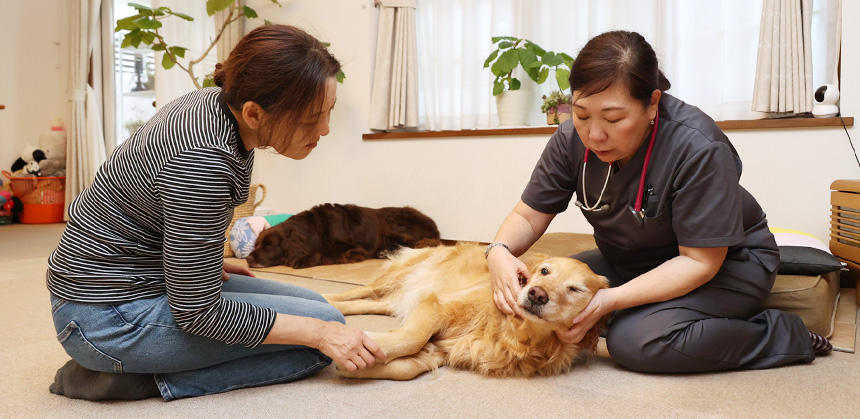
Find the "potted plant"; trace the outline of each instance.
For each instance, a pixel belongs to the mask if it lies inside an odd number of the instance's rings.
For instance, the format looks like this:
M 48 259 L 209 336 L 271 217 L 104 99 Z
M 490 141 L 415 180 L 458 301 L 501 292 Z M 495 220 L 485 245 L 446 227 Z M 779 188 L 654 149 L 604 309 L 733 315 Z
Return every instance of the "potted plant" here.
M 521 92 L 522 81 L 513 74 L 517 71 L 526 75 L 537 84 L 542 84 L 548 79 L 550 70 L 554 70 L 556 82 L 562 92 L 570 87 L 568 79 L 573 61 L 572 57 L 566 54 L 549 51 L 526 39 L 509 36 L 498 36 L 491 39 L 495 48 L 486 59 L 483 68 L 489 68 L 495 77 L 493 83 L 493 94 L 496 98 L 501 126 L 518 125 L 524 125 L 527 120 L 530 96 L 530 92 Z
M 546 114 L 547 124 L 551 125 L 555 124 L 559 124 L 571 118 L 571 95 L 555 90 L 550 93 L 550 95 L 543 95 L 542 97 L 541 112 Z

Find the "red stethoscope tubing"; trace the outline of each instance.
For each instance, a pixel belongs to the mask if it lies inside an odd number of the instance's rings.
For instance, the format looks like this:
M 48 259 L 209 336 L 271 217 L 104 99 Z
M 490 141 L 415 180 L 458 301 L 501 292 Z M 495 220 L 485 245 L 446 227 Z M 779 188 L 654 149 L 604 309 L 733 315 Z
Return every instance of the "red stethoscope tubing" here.
M 644 192 L 645 180 L 648 166 L 655 141 L 659 123 L 659 109 L 658 109 L 655 116 L 653 126 L 642 169 L 641 171 L 636 200 L 634 206 L 634 212 L 641 212 Z M 586 147 L 584 157 L 584 163 L 587 163 L 590 150 Z M 614 160 L 610 165 L 610 166 L 614 164 Z

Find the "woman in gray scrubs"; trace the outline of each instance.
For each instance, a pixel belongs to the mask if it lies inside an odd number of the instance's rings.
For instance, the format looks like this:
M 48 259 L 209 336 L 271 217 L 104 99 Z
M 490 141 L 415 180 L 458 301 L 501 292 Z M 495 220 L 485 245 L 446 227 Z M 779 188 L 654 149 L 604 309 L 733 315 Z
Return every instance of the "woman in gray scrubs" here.
M 573 100 L 573 121 L 562 124 L 548 143 L 518 204 L 504 221 L 487 253 L 497 307 L 510 315 L 518 311 L 514 297 L 520 293 L 518 275 L 529 275 L 518 258 L 541 236 L 555 215 L 566 210 L 573 199 L 593 228 L 598 249 L 574 255 L 610 281 L 611 287 L 600 291 L 561 339 L 575 343 L 602 317 L 614 312 L 606 337 L 611 358 L 628 369 L 649 372 L 695 372 L 773 367 L 798 362 L 808 362 L 832 349 L 826 339 L 808 330 L 796 314 L 760 308 L 771 289 L 779 262 L 778 250 L 763 211 L 753 197 L 738 184 L 742 166 L 736 151 L 712 119 L 698 109 L 664 92 L 671 86 L 660 70 L 653 48 L 638 33 L 619 31 L 605 33 L 590 40 L 575 59 L 570 78 Z

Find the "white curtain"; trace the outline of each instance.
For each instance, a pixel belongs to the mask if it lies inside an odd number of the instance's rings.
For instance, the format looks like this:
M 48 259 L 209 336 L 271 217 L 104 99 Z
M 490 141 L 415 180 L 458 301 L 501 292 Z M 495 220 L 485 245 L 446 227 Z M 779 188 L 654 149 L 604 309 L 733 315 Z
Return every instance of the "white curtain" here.
M 115 105 L 116 89 L 116 81 L 114 75 L 115 56 L 114 51 L 114 33 L 115 23 L 113 3 L 111 0 L 104 0 L 101 5 L 100 25 L 101 29 L 101 42 L 96 44 L 98 50 L 94 55 L 94 69 L 97 75 L 94 79 L 94 86 L 101 100 L 103 129 L 106 154 L 110 154 L 117 145 L 116 124 L 116 109 Z M 96 57 L 100 57 L 101 65 L 96 64 Z
M 491 50 L 490 37 L 501 35 L 510 35 L 527 38 L 546 49 L 575 56 L 589 38 L 610 30 L 627 30 L 640 32 L 655 49 L 662 68 L 672 84 L 670 93 L 702 109 L 715 119 L 747 119 L 760 116 L 750 111 L 750 93 L 753 89 L 756 43 L 762 0 L 717 0 L 701 1 L 665 0 L 417 0 L 417 29 L 419 76 L 419 128 L 432 130 L 489 128 L 498 126 L 495 103 L 491 90 L 492 74 L 481 66 Z M 551 74 L 548 81 L 537 87 L 529 124 L 543 124 L 538 101 L 541 95 L 557 88 Z M 522 83 L 534 83 L 529 78 Z
M 223 63 L 228 58 L 230 53 L 238 42 L 245 34 L 245 24 L 246 18 L 241 18 L 231 24 L 225 29 L 220 38 L 217 45 L 217 63 Z M 219 30 L 227 18 L 229 9 L 227 9 L 215 13 L 214 31 Z M 244 0 L 240 0 L 237 7 L 241 8 L 245 4 Z
M 186 59 L 179 59 L 186 66 L 189 58 L 196 59 L 202 54 L 215 38 L 215 17 L 206 15 L 206 1 L 162 0 L 152 0 L 152 7 L 166 6 L 177 12 L 185 13 L 195 19 L 191 22 L 177 18 L 164 19 L 159 33 L 163 35 L 168 45 L 188 48 L 185 54 Z M 163 52 L 157 52 L 155 58 L 155 91 L 157 108 L 185 94 L 196 89 L 188 74 L 177 66 L 167 70 L 161 66 Z M 213 71 L 218 58 L 216 51 L 210 51 L 205 60 L 193 67 L 195 75 L 201 84 L 205 75 Z
M 842 0 L 816 0 L 813 2 L 812 29 L 813 91 L 818 87 L 824 84 L 831 84 L 839 88 L 838 69 L 841 45 L 842 21 Z
M 70 0 L 69 9 L 71 16 L 69 39 L 70 46 L 69 61 L 70 80 L 69 84 L 72 109 L 67 138 L 66 182 L 65 189 L 66 218 L 68 218 L 68 204 L 93 182 L 98 167 L 104 162 L 106 153 L 101 115 L 102 109 L 99 96 L 88 81 L 94 49 L 100 44 L 101 34 L 101 25 L 99 20 L 101 0 Z M 101 65 L 93 63 L 94 72 Z
M 370 128 L 376 130 L 385 130 L 414 127 L 418 127 L 418 104 L 416 38 L 415 0 L 378 0 L 379 13 L 375 68 L 371 95 Z
M 812 111 L 812 73 L 811 28 L 812 5 L 810 0 L 764 0 L 758 46 L 758 58 L 752 106 L 753 110 L 763 112 L 796 114 Z

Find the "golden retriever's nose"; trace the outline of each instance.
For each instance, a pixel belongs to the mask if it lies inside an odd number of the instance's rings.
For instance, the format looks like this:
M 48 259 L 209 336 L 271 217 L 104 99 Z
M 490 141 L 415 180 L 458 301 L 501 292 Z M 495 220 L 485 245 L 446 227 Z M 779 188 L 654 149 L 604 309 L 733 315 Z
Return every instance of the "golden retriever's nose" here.
M 548 301 L 548 296 L 545 290 L 542 287 L 536 286 L 530 289 L 528 293 L 528 299 L 531 304 L 536 305 L 545 305 Z

